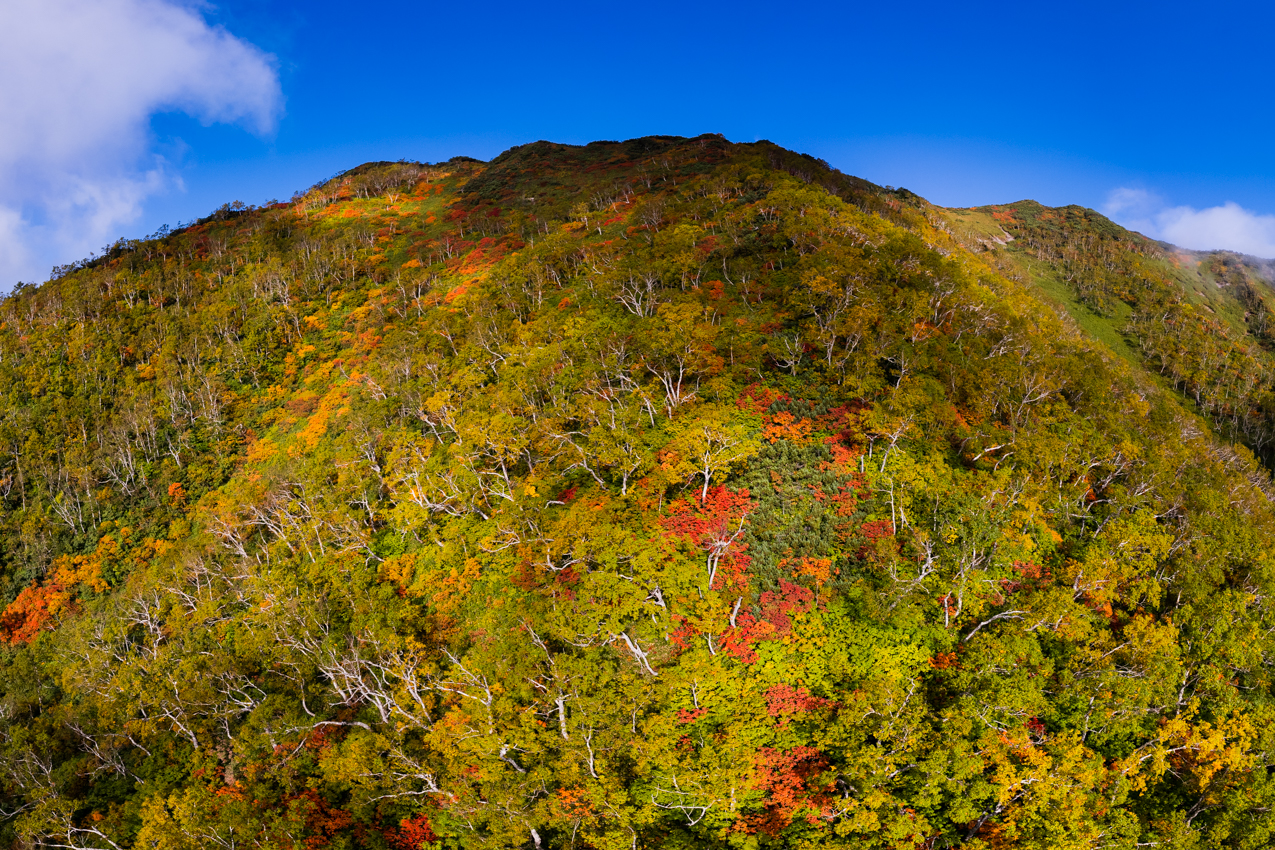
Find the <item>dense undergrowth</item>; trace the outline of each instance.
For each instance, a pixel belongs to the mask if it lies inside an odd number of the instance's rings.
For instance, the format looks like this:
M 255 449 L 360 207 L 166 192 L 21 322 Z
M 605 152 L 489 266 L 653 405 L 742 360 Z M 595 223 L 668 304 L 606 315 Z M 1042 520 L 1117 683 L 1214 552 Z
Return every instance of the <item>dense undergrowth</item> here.
M 1265 472 L 1245 446 L 1269 448 L 1263 327 L 1198 321 L 1189 297 L 1170 298 L 1171 278 L 1137 272 L 1154 248 L 1116 229 L 1096 248 L 1077 223 L 1017 220 L 1013 246 L 979 251 L 930 206 L 765 143 L 737 146 L 711 137 L 517 147 L 490 163 L 371 163 L 268 209 L 228 209 L 194 226 L 114 250 L 0 303 L 0 551 L 5 600 L 0 657 L 0 842 L 32 848 L 362 847 L 1267 847 L 1272 831 L 1272 515 Z M 1033 270 L 1067 275 L 1078 306 L 1112 316 L 1119 301 L 1147 370 L 1094 339 L 1032 283 Z

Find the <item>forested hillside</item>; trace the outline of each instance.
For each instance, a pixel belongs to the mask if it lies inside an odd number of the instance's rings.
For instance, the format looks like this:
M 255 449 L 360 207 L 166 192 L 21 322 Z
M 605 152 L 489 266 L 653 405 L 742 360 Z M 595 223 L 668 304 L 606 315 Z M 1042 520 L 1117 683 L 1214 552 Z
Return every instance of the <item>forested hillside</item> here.
M 711 136 L 515 147 L 491 162 L 369 163 L 264 209 L 231 203 L 197 224 L 112 248 L 0 302 L 0 845 L 31 848 L 816 848 L 1264 848 L 1275 839 L 1274 525 L 1267 468 L 1275 440 L 1270 293 L 1259 269 L 1223 255 L 1180 255 L 1079 208 L 1006 207 L 944 211 L 903 190 L 881 188 L 765 142 L 740 146 Z

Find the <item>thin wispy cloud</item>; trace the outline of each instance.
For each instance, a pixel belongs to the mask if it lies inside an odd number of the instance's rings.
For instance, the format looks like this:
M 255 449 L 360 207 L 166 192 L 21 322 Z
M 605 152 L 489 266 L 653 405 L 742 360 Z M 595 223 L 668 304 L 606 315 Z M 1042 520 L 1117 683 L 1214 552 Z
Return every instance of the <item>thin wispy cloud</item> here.
M 221 28 L 209 25 L 194 5 L 161 0 L 8 0 L 0 5 L 0 292 L 19 281 L 44 279 L 52 262 L 76 260 L 117 236 L 121 228 L 139 219 L 145 199 L 180 182 L 170 165 L 155 152 L 148 122 L 157 112 L 182 111 L 206 123 L 237 123 L 258 134 L 271 134 L 282 109 L 282 95 L 273 57 Z
M 1109 194 L 1103 213 L 1126 228 L 1182 247 L 1197 250 L 1229 250 L 1264 258 L 1275 258 L 1275 215 L 1255 213 L 1229 201 L 1219 206 L 1198 209 L 1188 206 L 1170 206 L 1160 196 L 1142 189 L 1120 187 Z

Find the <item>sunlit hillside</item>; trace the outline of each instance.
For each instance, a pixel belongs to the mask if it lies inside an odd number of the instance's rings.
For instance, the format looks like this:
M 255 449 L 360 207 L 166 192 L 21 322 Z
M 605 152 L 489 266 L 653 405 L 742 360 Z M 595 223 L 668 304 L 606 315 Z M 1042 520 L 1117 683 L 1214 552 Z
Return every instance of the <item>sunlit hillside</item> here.
M 1268 269 L 1230 254 L 1187 254 L 1128 232 L 1089 210 L 1020 204 L 947 210 L 774 146 L 705 137 L 518 146 L 492 161 L 367 163 L 266 209 L 229 204 L 193 226 L 112 247 L 0 302 L 0 845 L 34 848 L 919 848 L 1269 847 L 1274 819 L 1275 524 L 1267 466 L 1275 455 L 1274 339 Z

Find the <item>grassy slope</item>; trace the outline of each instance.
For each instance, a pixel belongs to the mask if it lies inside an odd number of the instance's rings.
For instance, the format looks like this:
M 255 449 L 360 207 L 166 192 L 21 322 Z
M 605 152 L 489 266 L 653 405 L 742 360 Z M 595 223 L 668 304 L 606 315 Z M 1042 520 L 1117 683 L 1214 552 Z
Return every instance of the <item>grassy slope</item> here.
M 1260 446 L 1266 444 L 1269 426 L 1235 428 L 1237 418 L 1265 416 L 1255 412 L 1265 404 L 1261 396 L 1272 366 L 1271 316 L 1274 303 L 1271 262 L 1223 251 L 1203 252 L 1185 250 L 1129 232 L 1094 211 L 1079 207 L 1048 208 L 1030 200 L 968 209 L 931 208 L 957 240 L 970 249 L 988 254 L 1000 271 L 1028 280 L 1093 338 L 1136 367 L 1145 368 L 1155 383 L 1183 391 L 1224 437 Z M 1210 335 L 1241 354 L 1242 364 L 1232 363 L 1228 369 L 1216 355 L 1193 358 L 1190 348 Z M 1152 339 L 1145 319 L 1169 315 L 1170 338 Z M 1228 374 L 1236 372 L 1254 374 L 1259 388 L 1237 390 Z M 1172 343 L 1175 334 L 1194 341 Z
M 1080 302 L 1070 284 L 1059 273 L 1056 266 L 1035 256 L 1031 248 L 1013 244 L 1015 239 L 1004 229 L 1007 222 L 1016 220 L 1037 226 L 1053 222 L 1066 226 L 1081 223 L 1080 229 L 1094 236 L 1115 237 L 1142 244 L 1148 266 L 1176 284 L 1185 298 L 1227 322 L 1237 333 L 1246 334 L 1245 305 L 1237 299 L 1234 287 L 1241 280 L 1259 285 L 1261 297 L 1268 304 L 1275 303 L 1270 262 L 1225 251 L 1192 251 L 1148 240 L 1123 228 L 1096 212 L 1079 207 L 1049 208 L 1028 200 L 976 208 L 933 208 L 960 242 L 975 251 L 999 250 L 1090 333 L 1126 358 L 1135 357 L 1121 332 L 1130 312 L 1119 305 L 1107 316 Z

